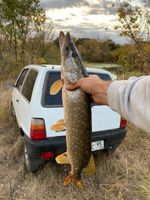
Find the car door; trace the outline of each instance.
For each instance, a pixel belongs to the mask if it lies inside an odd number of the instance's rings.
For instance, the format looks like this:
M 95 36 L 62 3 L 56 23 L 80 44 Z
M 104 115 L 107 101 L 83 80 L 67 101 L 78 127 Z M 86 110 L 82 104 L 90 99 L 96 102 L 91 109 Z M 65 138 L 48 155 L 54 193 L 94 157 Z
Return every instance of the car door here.
M 19 100 L 21 95 L 21 91 L 24 80 L 27 74 L 29 69 L 27 68 L 23 70 L 18 77 L 18 78 L 16 82 L 15 87 L 13 89 L 12 98 L 12 102 L 15 112 L 18 123 L 19 125 Z
M 31 118 L 34 102 L 32 100 L 32 95 L 34 88 L 35 82 L 38 74 L 38 70 L 31 68 L 27 74 L 26 78 L 24 80 L 21 90 L 21 94 L 19 100 L 19 111 L 18 109 L 19 121 L 20 127 L 23 129 L 24 133 L 29 134 L 29 130 L 31 122 Z

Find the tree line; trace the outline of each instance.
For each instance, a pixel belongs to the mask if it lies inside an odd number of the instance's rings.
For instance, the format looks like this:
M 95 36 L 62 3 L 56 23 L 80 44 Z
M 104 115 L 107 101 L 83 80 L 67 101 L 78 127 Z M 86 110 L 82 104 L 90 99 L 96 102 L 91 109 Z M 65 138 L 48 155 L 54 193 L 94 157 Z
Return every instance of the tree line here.
M 58 38 L 54 40 L 54 28 L 53 23 L 49 18 L 49 23 L 45 23 L 47 19 L 44 10 L 40 5 L 40 0 L 2 0 L 0 3 L 0 74 L 7 73 L 15 69 L 19 69 L 28 64 L 60 64 L 61 61 Z M 147 8 L 146 1 L 142 1 L 144 6 L 140 7 L 131 5 L 131 1 L 121 2 L 119 1 L 116 5 L 112 5 L 113 8 L 117 8 L 118 24 L 113 28 L 116 30 L 120 30 L 120 36 L 129 38 L 130 40 L 128 44 L 122 45 L 117 44 L 109 38 L 105 39 L 99 38 L 73 38 L 74 42 L 78 49 L 84 61 L 89 62 L 112 63 L 116 63 L 121 64 L 124 72 L 139 71 L 146 74 L 149 74 L 150 60 L 150 44 L 149 40 L 150 28 L 150 13 Z

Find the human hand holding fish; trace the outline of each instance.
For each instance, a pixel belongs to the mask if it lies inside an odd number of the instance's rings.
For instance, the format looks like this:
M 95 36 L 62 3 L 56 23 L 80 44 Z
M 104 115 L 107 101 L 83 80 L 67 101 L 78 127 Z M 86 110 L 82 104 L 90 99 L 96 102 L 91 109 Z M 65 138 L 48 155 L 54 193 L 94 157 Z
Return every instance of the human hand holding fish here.
M 97 75 L 90 75 L 90 76 L 85 78 L 85 77 L 79 79 L 77 83 L 73 84 L 66 85 L 66 89 L 69 90 L 74 90 L 78 88 L 82 88 L 83 91 L 92 95 L 92 99 L 96 104 L 101 105 L 108 105 L 107 92 L 107 90 L 109 86 L 112 81 L 104 81 L 100 79 Z

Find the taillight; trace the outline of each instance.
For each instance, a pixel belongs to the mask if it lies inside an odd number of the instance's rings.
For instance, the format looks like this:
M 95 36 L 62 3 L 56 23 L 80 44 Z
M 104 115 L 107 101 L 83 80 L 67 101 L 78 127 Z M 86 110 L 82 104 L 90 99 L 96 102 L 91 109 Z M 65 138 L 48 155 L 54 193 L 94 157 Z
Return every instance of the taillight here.
M 46 152 L 41 154 L 41 158 L 42 160 L 45 159 L 53 158 L 54 157 L 54 153 L 52 152 Z
M 41 140 L 46 139 L 46 137 L 45 124 L 43 119 L 32 119 L 31 121 L 31 125 L 30 136 L 32 140 Z
M 121 116 L 120 127 L 121 128 L 125 128 L 127 123 L 125 119 L 122 117 Z

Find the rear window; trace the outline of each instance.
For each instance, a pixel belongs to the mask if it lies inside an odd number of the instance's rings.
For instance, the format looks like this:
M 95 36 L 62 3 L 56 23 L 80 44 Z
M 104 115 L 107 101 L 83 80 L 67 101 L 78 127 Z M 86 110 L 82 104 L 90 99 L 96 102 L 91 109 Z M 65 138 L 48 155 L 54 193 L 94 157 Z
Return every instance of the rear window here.
M 44 107 L 61 106 L 62 106 L 62 89 L 55 95 L 50 95 L 50 88 L 54 82 L 60 79 L 61 77 L 60 72 L 48 72 L 46 76 L 44 88 L 42 98 L 43 96 L 42 100 L 42 104 Z M 102 80 L 111 80 L 110 76 L 106 74 L 100 74 L 92 73 L 88 73 L 89 75 L 93 75 L 95 74 L 99 76 Z
M 46 76 L 45 84 L 44 88 L 44 92 L 42 101 L 42 105 L 45 106 L 62 106 L 62 89 L 55 95 L 50 95 L 50 89 L 53 83 L 60 79 L 61 79 L 61 77 L 60 72 L 48 72 Z
M 91 75 L 95 75 L 99 76 L 102 80 L 109 81 L 107 80 L 112 80 L 110 76 L 108 74 L 104 74 L 90 73 L 90 72 L 87 74 Z

